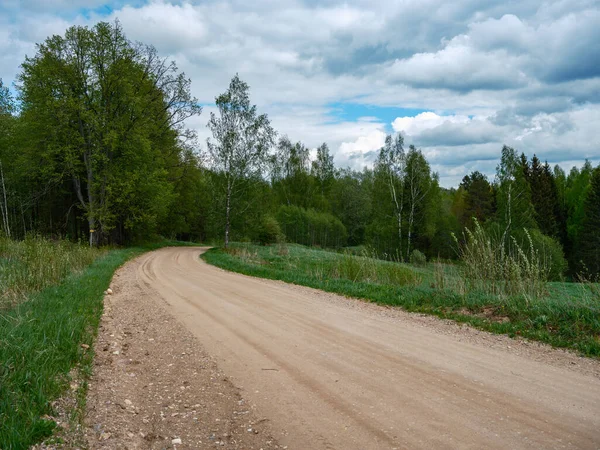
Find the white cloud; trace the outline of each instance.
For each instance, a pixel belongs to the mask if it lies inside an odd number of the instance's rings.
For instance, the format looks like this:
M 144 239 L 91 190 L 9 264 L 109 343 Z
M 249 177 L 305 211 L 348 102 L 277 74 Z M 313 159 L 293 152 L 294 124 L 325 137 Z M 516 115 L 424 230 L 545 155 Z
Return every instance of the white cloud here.
M 392 123 L 394 131 L 413 136 L 417 136 L 426 130 L 435 128 L 446 123 L 468 123 L 472 120 L 467 116 L 457 115 L 441 116 L 433 112 L 424 112 L 415 116 L 401 117 L 396 118 Z
M 236 72 L 251 85 L 251 97 L 262 112 L 267 112 L 278 131 L 313 148 L 326 141 L 335 154 L 335 163 L 360 168 L 371 161 L 374 153 L 382 146 L 386 131 L 402 131 L 409 142 L 421 146 L 446 185 L 455 182 L 461 171 L 477 169 L 492 171 L 503 143 L 557 163 L 600 154 L 596 128 L 600 120 L 600 65 L 600 7 L 595 0 L 499 2 L 495 1 L 474 3 L 470 0 L 405 0 L 397 2 L 371 2 L 363 0 L 330 1 L 319 4 L 292 0 L 244 2 L 240 0 L 154 0 L 141 6 L 124 0 L 110 1 L 115 10 L 109 15 L 82 16 L 78 8 L 103 6 L 102 0 L 6 0 L 0 7 L 0 75 L 6 83 L 14 80 L 25 54 L 34 55 L 35 43 L 54 33 L 62 34 L 67 26 L 119 18 L 129 38 L 156 46 L 162 54 L 173 58 L 192 80 L 193 93 L 204 103 L 212 103 Z M 329 103 L 360 102 L 374 106 L 372 116 L 332 122 Z M 383 124 L 376 106 L 414 108 L 433 111 Z M 188 122 L 205 141 L 209 107 L 202 116 Z
M 202 11 L 188 3 L 178 4 L 172 4 L 162 1 L 152 1 L 151 3 L 141 8 L 126 6 L 114 14 L 114 17 L 119 19 L 124 27 L 132 37 L 146 43 L 152 43 L 160 50 L 166 53 L 179 53 L 187 49 L 201 47 L 205 42 L 204 38 L 208 35 Z
M 359 169 L 365 166 L 372 166 L 376 153 L 385 143 L 386 133 L 381 129 L 375 129 L 365 134 L 360 136 L 355 140 L 351 142 L 342 142 L 336 154 L 336 162 L 343 167 L 348 165 L 355 168 Z

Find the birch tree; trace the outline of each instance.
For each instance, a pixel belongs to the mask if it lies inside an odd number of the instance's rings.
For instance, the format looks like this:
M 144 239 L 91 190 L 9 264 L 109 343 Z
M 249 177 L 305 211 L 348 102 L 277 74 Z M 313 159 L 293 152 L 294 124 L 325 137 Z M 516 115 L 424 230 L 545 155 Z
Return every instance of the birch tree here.
M 232 210 L 237 195 L 248 185 L 244 182 L 256 177 L 260 177 L 269 161 L 269 150 L 274 144 L 276 134 L 266 114 L 258 115 L 256 105 L 251 105 L 249 95 L 249 86 L 236 74 L 231 81 L 227 91 L 215 98 L 219 114 L 211 113 L 208 126 L 212 133 L 213 139 L 208 138 L 207 143 L 214 170 L 224 179 L 225 209 L 225 247 L 229 246 Z
M 390 134 L 386 138 L 384 147 L 381 148 L 376 165 L 377 170 L 381 171 L 385 179 L 389 189 L 390 195 L 393 205 L 395 218 L 397 223 L 398 243 L 398 255 L 403 259 L 403 219 L 405 183 L 406 173 L 406 154 L 404 148 L 404 139 L 399 133 L 394 139 Z
M 497 193 L 498 215 L 502 225 L 504 226 L 503 241 L 504 243 L 512 230 L 526 228 L 535 228 L 534 210 L 531 200 L 531 193 L 526 178 L 526 168 L 514 148 L 503 146 L 502 150 L 501 161 L 497 168 L 496 181 L 498 188 Z
M 335 174 L 335 169 L 333 161 L 333 157 L 330 153 L 329 146 L 325 143 L 317 148 L 316 158 L 312 163 L 312 174 L 316 179 L 320 187 L 322 197 L 324 197 L 330 186 Z
M 0 178 L 2 190 L 2 194 L 0 200 L 0 211 L 2 215 L 2 222 L 4 231 L 7 236 L 11 238 L 10 225 L 6 187 L 2 162 L 2 158 L 7 157 L 7 151 L 11 138 L 14 119 L 12 115 L 14 111 L 14 104 L 8 88 L 3 85 L 2 79 L 0 79 Z
M 408 261 L 410 254 L 414 228 L 417 212 L 421 212 L 425 207 L 426 200 L 432 186 L 432 181 L 430 167 L 428 163 L 420 150 L 411 145 L 406 157 L 406 173 L 405 184 L 407 193 L 408 209 L 408 215 L 407 244 L 406 257 Z

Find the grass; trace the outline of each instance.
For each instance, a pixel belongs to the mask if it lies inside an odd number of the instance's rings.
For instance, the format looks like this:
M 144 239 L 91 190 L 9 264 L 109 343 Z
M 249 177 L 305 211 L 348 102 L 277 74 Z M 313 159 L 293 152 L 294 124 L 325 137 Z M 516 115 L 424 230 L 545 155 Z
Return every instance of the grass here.
M 19 282 L 19 289 L 7 288 L 11 296 L 16 293 L 26 300 L 0 312 L 0 449 L 25 449 L 51 435 L 56 424 L 46 418 L 52 415 L 52 401 L 58 398 L 69 386 L 69 374 L 73 368 L 77 368 L 86 380 L 91 371 L 93 356 L 92 349 L 103 307 L 103 292 L 108 286 L 115 270 L 129 259 L 146 251 L 174 243 L 165 242 L 161 244 L 147 245 L 142 247 L 95 252 L 96 259 L 84 269 L 83 261 L 88 261 L 89 255 L 75 258 L 80 262 L 68 276 L 63 270 L 45 272 L 47 276 L 28 286 L 33 293 L 26 292 L 25 284 Z M 64 260 L 71 261 L 84 250 L 64 244 L 38 242 L 42 248 L 51 245 L 64 246 L 72 251 L 64 253 L 56 249 L 56 254 L 65 256 L 54 260 L 60 266 Z M 19 269 L 27 273 L 22 260 L 11 254 L 9 263 L 20 265 Z M 80 402 L 80 408 L 84 408 L 84 402 Z M 81 344 L 89 346 L 87 351 Z M 28 241 L 25 246 L 34 245 Z M 22 280 L 18 277 L 10 279 Z
M 348 255 L 294 245 L 281 245 L 268 247 L 236 244 L 227 251 L 217 248 L 209 250 L 202 256 L 207 262 L 228 270 L 253 276 L 284 281 L 370 301 L 381 304 L 401 307 L 409 311 L 431 314 L 464 323 L 492 332 L 524 337 L 560 347 L 572 349 L 591 357 L 600 357 L 600 299 L 596 284 L 548 283 L 545 295 L 538 297 L 523 295 L 499 295 L 471 288 L 461 279 L 462 267 L 453 264 L 429 263 L 423 267 L 381 261 L 363 256 Z M 386 277 L 385 270 L 402 273 L 399 279 Z M 373 278 L 371 270 L 380 270 L 384 273 Z M 372 267 L 363 272 L 357 267 Z M 413 276 L 405 275 L 412 271 Z M 357 258 L 350 262 L 348 258 Z
M 71 273 L 79 271 L 88 266 L 106 251 L 77 244 L 67 241 L 52 241 L 30 234 L 25 240 L 21 241 L 12 240 L 5 237 L 0 237 L 0 309 L 10 308 L 30 294 L 36 292 L 67 277 Z

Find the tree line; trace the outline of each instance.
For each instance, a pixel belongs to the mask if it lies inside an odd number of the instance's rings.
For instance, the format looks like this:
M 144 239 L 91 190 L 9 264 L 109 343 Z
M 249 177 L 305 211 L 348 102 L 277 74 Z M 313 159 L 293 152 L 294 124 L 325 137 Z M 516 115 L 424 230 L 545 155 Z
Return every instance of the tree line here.
M 335 167 L 326 142 L 317 148 L 314 159 L 308 146 L 277 135 L 266 114 L 260 114 L 250 100 L 249 86 L 236 75 L 225 92 L 215 98 L 217 112 L 210 115 L 207 127 L 213 132 L 203 152 L 194 132 L 185 128 L 185 120 L 203 111 L 191 93 L 191 81 L 171 62 L 159 56 L 154 47 L 129 41 L 118 23 L 100 23 L 92 27 L 70 27 L 63 36 L 53 36 L 37 46 L 36 54 L 24 60 L 16 85 L 17 99 L 0 83 L 0 198 L 3 233 L 18 239 L 31 232 L 99 244 L 126 244 L 160 235 L 189 241 L 242 240 L 270 243 L 283 238 L 290 242 L 327 247 L 368 245 L 383 258 L 404 261 L 424 255 L 429 258 L 454 258 L 464 229 L 480 223 L 488 232 L 542 248 L 556 267 L 557 277 L 564 273 L 597 275 L 600 271 L 600 167 L 594 168 L 588 161 L 568 172 L 505 146 L 493 181 L 477 171 L 465 176 L 457 189 L 443 189 L 420 148 L 405 145 L 402 135 L 388 136 L 373 166 L 360 171 Z

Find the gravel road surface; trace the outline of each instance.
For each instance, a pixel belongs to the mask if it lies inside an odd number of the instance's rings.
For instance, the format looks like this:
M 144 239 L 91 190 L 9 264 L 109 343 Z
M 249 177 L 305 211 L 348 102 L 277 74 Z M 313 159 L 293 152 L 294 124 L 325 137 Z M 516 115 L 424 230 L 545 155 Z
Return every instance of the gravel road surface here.
M 127 265 L 115 276 L 96 350 L 99 358 L 90 390 L 88 410 L 89 438 L 95 448 L 147 448 L 156 437 L 156 448 L 206 448 L 372 449 L 430 449 L 434 448 L 509 449 L 600 449 L 600 362 L 531 342 L 493 335 L 446 321 L 371 304 L 302 287 L 230 273 L 208 265 L 199 258 L 204 248 L 167 248 L 146 254 Z

